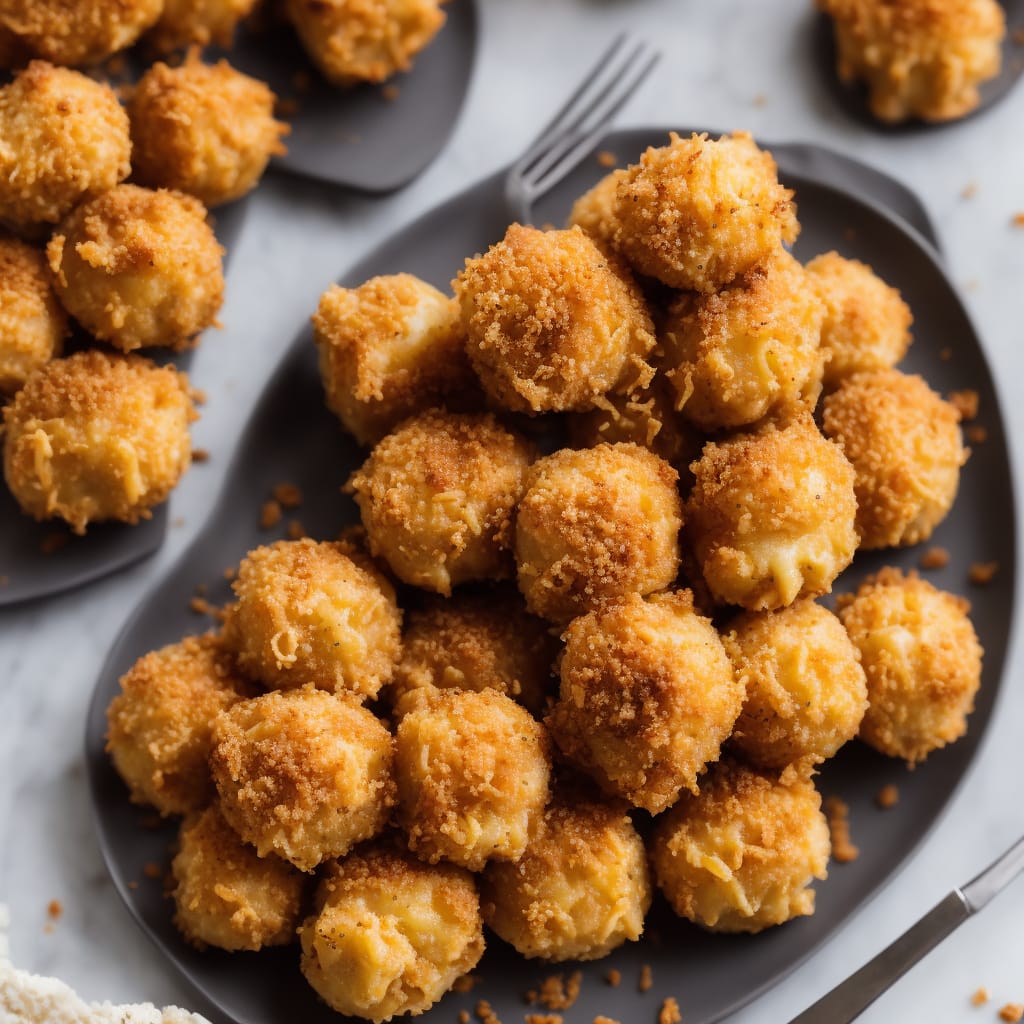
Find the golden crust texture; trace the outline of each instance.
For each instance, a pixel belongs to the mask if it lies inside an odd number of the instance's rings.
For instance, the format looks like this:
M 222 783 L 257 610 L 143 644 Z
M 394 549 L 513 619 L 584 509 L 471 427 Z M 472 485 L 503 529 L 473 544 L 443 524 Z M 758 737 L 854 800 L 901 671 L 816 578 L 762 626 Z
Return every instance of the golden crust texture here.
M 147 35 L 146 42 L 158 52 L 165 53 L 193 44 L 204 47 L 212 44 L 224 48 L 231 48 L 236 27 L 255 8 L 257 0 L 164 0 L 162 12 L 157 22 Z
M 880 370 L 847 377 L 823 404 L 823 430 L 839 444 L 856 471 L 857 526 L 864 549 L 912 545 L 928 539 L 952 507 L 958 490 L 960 469 L 968 457 L 962 443 L 958 410 L 932 390 L 921 377 L 894 370 Z
M 192 461 L 189 423 L 196 418 L 186 377 L 169 367 L 159 368 L 143 358 L 111 355 L 94 350 L 50 361 L 31 374 L 24 386 L 4 409 L 4 474 L 9 487 L 22 509 L 37 519 L 62 518 L 81 534 L 90 522 L 114 519 L 132 524 L 151 515 L 150 509 L 164 501 Z
M 725 761 L 711 770 L 698 796 L 685 795 L 656 825 L 649 851 L 656 882 L 678 915 L 711 931 L 753 933 L 814 911 L 813 879 L 826 879 L 831 838 L 819 795 L 808 773 L 789 769 L 780 777 Z
M 158 61 L 138 80 L 128 107 L 131 124 L 133 180 L 144 186 L 177 190 L 198 197 L 208 208 L 238 199 L 257 185 L 271 156 L 287 152 L 280 138 L 290 130 L 273 116 L 275 96 L 267 85 L 234 69 L 225 59 L 213 65 L 204 64 L 193 51 L 182 65 L 174 68 Z
M 633 592 L 641 594 L 663 589 L 675 578 L 679 562 L 678 534 L 682 521 L 681 503 L 676 489 L 677 473 L 664 461 L 636 444 L 622 443 L 577 451 L 566 448 L 537 461 L 530 469 L 516 519 L 515 548 L 519 587 L 531 612 L 561 624 L 607 600 Z
M 355 844 L 374 836 L 384 827 L 396 798 L 392 773 L 395 742 L 383 723 L 349 694 L 338 696 L 310 687 L 297 690 L 272 692 L 237 704 L 218 715 L 214 725 L 214 747 L 209 761 L 226 821 L 263 856 L 274 853 L 308 873 L 324 860 L 346 854 Z
M 515 702 L 495 691 L 443 690 L 430 701 L 404 715 L 397 728 L 395 772 L 399 799 L 398 822 L 407 832 L 410 849 L 432 863 L 445 859 L 476 872 L 490 859 L 514 861 L 521 856 L 547 802 L 550 771 L 549 742 L 544 728 Z
M 580 228 L 544 231 L 513 223 L 502 240 L 482 255 L 469 260 L 453 283 L 468 336 L 467 353 L 489 397 L 499 406 L 521 412 L 584 410 L 593 406 L 596 398 L 613 391 L 625 393 L 647 383 L 653 373 L 644 358 L 655 345 L 653 326 L 639 289 L 624 266 L 604 254 Z
M 358 504 L 372 554 L 385 560 L 400 580 L 447 596 L 460 583 L 511 576 L 512 516 L 524 487 L 524 477 L 534 453 L 529 442 L 503 428 L 493 415 L 459 415 L 440 410 L 430 410 L 408 420 L 378 443 L 363 466 L 351 476 L 348 486 Z
M 716 599 L 752 610 L 783 608 L 800 597 L 813 597 L 829 592 L 836 577 L 852 560 L 858 541 L 855 525 L 854 471 L 838 446 L 822 437 L 809 414 L 802 414 L 783 429 L 771 424 L 752 434 L 739 435 L 725 442 L 706 444 L 701 458 L 691 466 L 697 478 L 687 503 L 687 530 L 694 554 L 705 581 Z
M 834 614 L 810 599 L 803 599 L 782 610 L 744 613 L 732 621 L 722 639 L 747 697 L 736 723 L 731 742 L 743 755 L 764 768 L 782 769 L 798 762 L 819 763 L 833 756 L 844 743 L 856 736 L 867 706 L 867 686 L 859 652 Z
M 111 188 L 128 175 L 131 148 L 128 119 L 112 89 L 80 73 L 34 60 L 0 91 L 0 222 L 20 233 L 33 234 L 65 217 L 82 199 Z
M 180 831 L 177 853 L 171 865 L 175 885 L 172 893 L 176 908 L 174 923 L 187 940 L 201 949 L 211 946 L 230 951 L 253 950 L 293 942 L 300 917 L 305 877 L 288 863 L 272 855 L 260 857 L 253 848 L 245 844 L 227 824 L 217 806 L 213 805 L 185 820 Z
M 232 585 L 239 601 L 229 609 L 224 640 L 235 652 L 241 669 L 270 688 L 289 689 L 311 684 L 325 690 L 373 698 L 391 678 L 400 652 L 401 615 L 392 586 L 370 561 L 343 544 L 305 540 L 281 541 L 249 551 Z
M 381 1023 L 401 1014 L 415 1015 L 424 1012 L 479 962 L 485 948 L 479 900 L 472 876 L 461 868 L 447 864 L 427 865 L 399 851 L 380 844 L 362 848 L 336 864 L 331 864 L 317 894 L 318 912 L 306 920 L 301 929 L 302 973 L 320 996 L 336 1011 Z
M 619 184 L 627 175 L 627 171 L 621 168 L 612 171 L 598 182 L 595 186 L 574 202 L 568 221 L 569 226 L 577 225 L 594 239 L 602 248 L 613 248 L 618 225 L 618 221 L 615 215 L 616 196 Z
M 913 573 L 904 575 L 895 569 L 885 569 L 865 581 L 854 595 L 845 595 L 839 599 L 839 617 L 860 652 L 867 679 L 869 706 L 860 729 L 860 738 L 884 754 L 905 759 L 911 766 L 964 734 L 980 683 L 983 651 L 968 615 L 969 605 L 963 598 L 937 589 Z

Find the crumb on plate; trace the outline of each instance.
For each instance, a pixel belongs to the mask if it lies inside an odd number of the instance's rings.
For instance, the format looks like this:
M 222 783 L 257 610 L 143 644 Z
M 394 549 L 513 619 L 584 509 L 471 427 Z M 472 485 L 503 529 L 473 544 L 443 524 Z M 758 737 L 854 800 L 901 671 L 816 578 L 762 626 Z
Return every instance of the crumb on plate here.
M 896 806 L 899 801 L 899 791 L 897 786 L 893 784 L 888 784 L 880 789 L 876 795 L 876 802 L 879 808 L 884 809 L 890 809 Z
M 960 414 L 962 422 L 972 420 L 978 415 L 979 399 L 978 391 L 971 389 L 952 391 L 948 394 L 948 400 Z
M 922 570 L 944 569 L 949 563 L 950 557 L 948 550 L 940 546 L 931 546 L 921 556 L 918 563 Z
M 643 964 L 641 968 L 638 983 L 638 991 L 645 993 L 651 989 L 653 983 L 652 970 L 649 964 Z
M 668 997 L 663 1000 L 658 1015 L 658 1024 L 681 1024 L 682 1018 L 678 1002 L 674 997 Z
M 976 562 L 971 564 L 968 574 L 969 581 L 973 584 L 979 586 L 984 586 L 990 583 L 997 573 L 999 566 L 998 561 L 992 561 L 988 562 Z
M 848 817 L 849 813 L 849 808 L 845 801 L 837 796 L 829 796 L 824 803 L 824 808 L 832 838 L 832 857 L 838 863 L 848 863 L 858 858 L 859 848 L 851 842 Z

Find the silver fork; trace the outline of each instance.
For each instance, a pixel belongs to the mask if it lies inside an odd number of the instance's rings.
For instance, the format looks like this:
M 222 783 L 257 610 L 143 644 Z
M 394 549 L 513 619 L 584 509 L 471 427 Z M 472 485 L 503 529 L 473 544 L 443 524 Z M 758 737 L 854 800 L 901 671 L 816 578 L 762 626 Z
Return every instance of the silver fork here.
M 540 134 L 508 172 L 505 184 L 505 198 L 510 220 L 531 224 L 533 204 L 574 169 L 595 145 L 614 116 L 648 76 L 662 54 L 642 40 L 631 40 L 627 34 L 619 35 L 590 70 L 579 86 Z

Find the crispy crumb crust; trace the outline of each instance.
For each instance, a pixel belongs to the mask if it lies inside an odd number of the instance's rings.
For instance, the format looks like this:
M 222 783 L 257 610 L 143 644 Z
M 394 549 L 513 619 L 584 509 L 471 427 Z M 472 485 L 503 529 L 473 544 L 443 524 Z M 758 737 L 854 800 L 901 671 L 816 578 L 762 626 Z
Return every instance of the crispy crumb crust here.
M 590 190 L 574 202 L 568 221 L 569 226 L 577 225 L 594 239 L 597 244 L 605 249 L 614 248 L 614 239 L 619 225 L 615 214 L 615 206 L 618 187 L 627 174 L 627 170 L 619 168 L 604 177 Z
M 203 46 L 213 45 L 230 49 L 237 25 L 252 12 L 258 0 L 164 0 L 158 21 L 146 36 L 145 43 L 160 53 L 167 53 L 192 44 Z

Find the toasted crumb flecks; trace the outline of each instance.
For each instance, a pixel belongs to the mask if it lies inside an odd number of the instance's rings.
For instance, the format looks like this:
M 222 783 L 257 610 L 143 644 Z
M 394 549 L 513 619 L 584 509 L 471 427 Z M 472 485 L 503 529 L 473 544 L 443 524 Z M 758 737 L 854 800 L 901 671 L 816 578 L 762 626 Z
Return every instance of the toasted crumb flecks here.
M 852 843 L 850 836 L 849 819 L 849 808 L 845 801 L 836 796 L 830 796 L 824 802 L 823 808 L 827 818 L 831 835 L 832 847 L 832 858 L 839 863 L 848 863 L 857 859 L 860 852 L 858 847 Z

